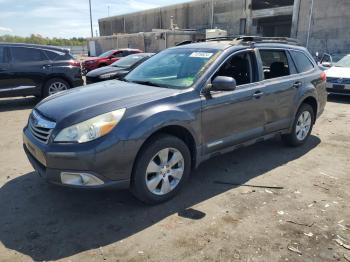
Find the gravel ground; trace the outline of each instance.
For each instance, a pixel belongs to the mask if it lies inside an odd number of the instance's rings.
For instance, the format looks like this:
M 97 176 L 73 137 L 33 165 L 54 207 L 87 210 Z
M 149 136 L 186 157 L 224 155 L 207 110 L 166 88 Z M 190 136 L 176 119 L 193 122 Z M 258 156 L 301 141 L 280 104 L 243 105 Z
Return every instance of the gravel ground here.
M 193 174 L 188 184 L 180 194 L 169 202 L 153 207 L 145 206 L 134 199 L 128 191 L 78 191 L 54 187 L 47 184 L 34 173 L 22 150 L 21 131 L 36 100 L 31 98 L 0 99 L 0 106 L 0 155 L 0 261 L 60 260 L 77 261 L 264 261 L 350 261 L 350 98 L 331 96 L 323 115 L 318 121 L 307 144 L 298 148 L 288 148 L 282 145 L 279 138 L 236 151 L 203 163 Z

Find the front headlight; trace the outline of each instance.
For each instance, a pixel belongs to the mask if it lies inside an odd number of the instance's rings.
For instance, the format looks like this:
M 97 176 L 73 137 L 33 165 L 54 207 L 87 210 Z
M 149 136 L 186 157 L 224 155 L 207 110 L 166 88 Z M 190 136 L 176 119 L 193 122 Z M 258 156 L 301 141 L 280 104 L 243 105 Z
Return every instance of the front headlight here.
M 107 134 L 119 123 L 122 118 L 124 114 L 126 109 L 122 108 L 108 113 L 103 114 L 66 128 L 59 132 L 59 133 L 54 140 L 56 142 L 73 142 L 82 143 L 94 140 Z
M 107 79 L 115 76 L 116 75 L 118 74 L 116 73 L 108 73 L 106 74 L 100 75 L 99 78 L 102 79 Z

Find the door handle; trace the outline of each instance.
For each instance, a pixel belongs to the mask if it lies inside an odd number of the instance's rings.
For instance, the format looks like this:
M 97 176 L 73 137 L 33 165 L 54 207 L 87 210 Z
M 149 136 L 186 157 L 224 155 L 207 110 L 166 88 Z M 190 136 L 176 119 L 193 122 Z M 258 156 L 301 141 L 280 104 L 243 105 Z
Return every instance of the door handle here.
M 302 84 L 302 82 L 298 81 L 294 83 L 293 86 L 295 88 L 299 88 Z
M 256 91 L 253 95 L 254 98 L 259 99 L 264 93 L 260 91 Z
M 43 65 L 42 68 L 45 69 L 49 68 L 53 65 L 49 64 L 46 64 L 48 65 Z

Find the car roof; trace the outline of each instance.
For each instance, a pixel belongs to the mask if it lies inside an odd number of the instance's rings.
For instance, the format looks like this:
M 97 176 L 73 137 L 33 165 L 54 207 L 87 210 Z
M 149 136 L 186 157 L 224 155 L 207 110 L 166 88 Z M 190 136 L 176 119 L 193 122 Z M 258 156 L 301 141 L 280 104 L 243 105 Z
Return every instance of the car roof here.
M 65 52 L 69 52 L 69 49 L 66 48 L 53 46 L 47 45 L 30 44 L 26 43 L 16 43 L 0 42 L 0 46 L 3 45 L 1 46 L 23 47 L 36 48 L 49 50 L 56 51 Z

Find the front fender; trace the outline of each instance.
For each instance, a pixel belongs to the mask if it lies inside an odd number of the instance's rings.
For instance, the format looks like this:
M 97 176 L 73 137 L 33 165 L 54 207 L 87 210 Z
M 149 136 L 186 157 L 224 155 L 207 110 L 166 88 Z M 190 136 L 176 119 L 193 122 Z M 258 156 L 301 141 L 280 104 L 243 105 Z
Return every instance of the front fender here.
M 198 137 L 194 134 L 198 134 L 200 130 L 200 122 L 198 118 L 195 114 L 185 111 L 184 111 L 179 108 L 171 108 L 167 106 L 157 106 L 149 109 L 141 113 L 141 115 L 136 118 L 139 118 L 132 127 L 128 133 L 127 140 L 145 140 L 149 137 L 154 133 L 165 127 L 174 125 L 182 127 L 189 131 L 195 140 L 196 144 L 198 144 Z

